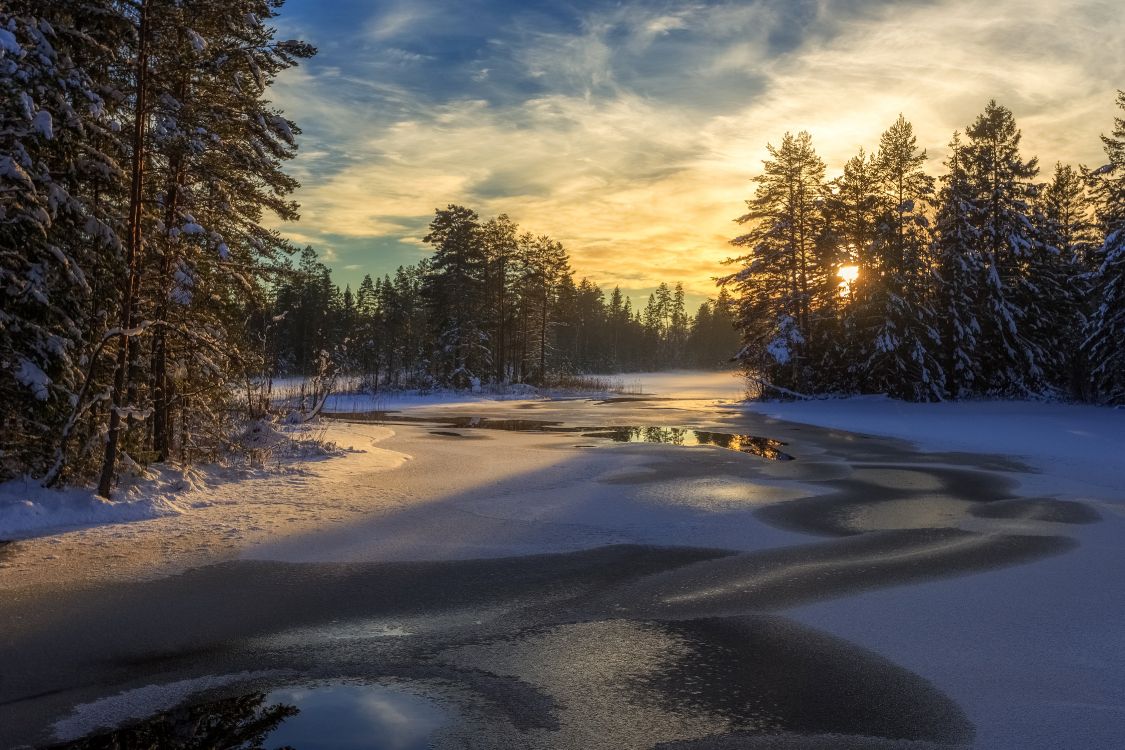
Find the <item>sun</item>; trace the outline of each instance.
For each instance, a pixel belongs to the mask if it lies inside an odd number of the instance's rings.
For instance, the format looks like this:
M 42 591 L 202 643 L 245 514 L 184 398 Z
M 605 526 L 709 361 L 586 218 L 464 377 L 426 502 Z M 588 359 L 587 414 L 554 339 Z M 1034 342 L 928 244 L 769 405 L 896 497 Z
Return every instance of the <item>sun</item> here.
M 859 274 L 859 267 L 855 265 L 845 265 L 840 267 L 837 274 L 844 284 L 850 285 L 854 283 Z

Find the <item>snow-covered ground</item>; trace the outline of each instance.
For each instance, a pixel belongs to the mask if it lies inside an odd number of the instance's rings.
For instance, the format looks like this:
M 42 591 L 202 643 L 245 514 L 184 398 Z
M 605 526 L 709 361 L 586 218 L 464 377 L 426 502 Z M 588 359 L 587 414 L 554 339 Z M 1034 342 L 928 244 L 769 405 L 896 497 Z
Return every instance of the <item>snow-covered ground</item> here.
M 1071 498 L 1125 503 L 1125 410 L 1075 404 L 1011 401 L 979 401 L 936 403 L 909 403 L 882 397 L 860 397 L 856 398 L 787 402 L 750 402 L 741 408 L 782 420 L 908 440 L 926 451 L 956 451 L 1017 456 L 1037 473 L 1023 475 L 1022 489 L 1025 494 L 1050 494 Z
M 0 551 L 0 588 L 146 577 L 231 558 L 299 562 L 459 560 L 575 550 L 622 543 L 693 546 L 749 551 L 817 542 L 819 538 L 768 526 L 754 515 L 761 506 L 823 494 L 826 483 L 875 471 L 846 459 L 851 436 L 834 439 L 830 453 L 814 444 L 823 434 L 773 422 L 777 419 L 908 440 L 929 451 L 1017 455 L 1038 473 L 1005 473 L 1021 481 L 1020 494 L 1092 501 L 1104 521 L 1083 526 L 1013 519 L 1008 532 L 1071 536 L 1079 545 L 1071 552 L 1012 567 L 827 599 L 781 613 L 865 647 L 931 681 L 960 704 L 977 728 L 980 749 L 1110 748 L 1125 735 L 1125 558 L 1120 540 L 1125 534 L 1125 411 L 1063 404 L 996 402 L 913 404 L 873 398 L 791 403 L 739 403 L 744 383 L 731 373 L 653 373 L 622 376 L 628 392 L 674 401 L 643 400 L 606 404 L 526 398 L 514 401 L 469 394 L 403 396 L 360 407 L 342 400 L 331 406 L 342 411 L 383 409 L 491 417 L 559 420 L 581 424 L 691 425 L 702 429 L 737 429 L 790 440 L 797 462 L 761 462 L 716 448 L 631 445 L 582 448 L 591 441 L 573 434 L 438 430 L 426 425 L 331 425 L 324 438 L 359 451 L 244 475 L 189 477 L 191 486 L 175 491 L 153 478 L 149 505 L 89 510 L 89 495 L 70 500 L 72 524 L 100 521 L 102 525 L 75 530 L 35 524 L 36 512 L 10 503 L 22 493 L 15 483 L 0 487 L 0 538 L 20 523 L 42 536 L 22 542 L 7 557 Z M 928 466 L 906 449 L 893 453 L 900 466 L 880 469 L 891 481 L 919 481 Z M 25 498 L 51 517 L 50 503 L 32 490 Z M 133 513 L 155 517 L 127 524 Z M 857 451 L 875 441 L 854 440 Z M 994 520 L 985 531 L 1005 530 Z
M 1020 458 L 1033 472 L 1019 474 L 1020 494 L 1086 501 L 1101 510 L 1104 522 L 1069 530 L 1081 543 L 1075 551 L 1024 565 L 906 587 L 888 588 L 800 607 L 787 613 L 799 621 L 862 645 L 923 676 L 957 700 L 977 727 L 976 747 L 992 750 L 1039 748 L 1119 748 L 1125 743 L 1125 562 L 1121 541 L 1125 528 L 1125 410 L 1073 404 L 999 401 L 917 404 L 878 397 L 790 402 L 751 402 L 738 408 L 781 420 L 907 440 L 926 451 L 1002 454 Z
M 642 373 L 630 373 L 614 376 L 620 378 L 630 391 L 637 391 L 645 395 L 690 400 L 727 403 L 742 401 L 747 397 L 747 383 L 740 373 L 732 370 L 708 371 L 675 370 L 662 372 Z
M 268 500 L 285 503 L 318 479 L 393 469 L 409 458 L 404 454 L 375 447 L 375 443 L 393 435 L 391 430 L 375 426 L 356 427 L 340 424 L 311 424 L 284 427 L 279 431 L 267 424 L 267 436 L 259 447 L 268 447 L 252 464 L 244 459 L 223 465 L 203 465 L 184 468 L 172 465 L 143 468 L 132 465 L 124 465 L 111 501 L 103 499 L 88 487 L 45 488 L 29 477 L 0 483 L 0 540 L 12 540 L 53 534 L 95 525 L 116 524 L 171 517 L 233 501 L 252 503 Z

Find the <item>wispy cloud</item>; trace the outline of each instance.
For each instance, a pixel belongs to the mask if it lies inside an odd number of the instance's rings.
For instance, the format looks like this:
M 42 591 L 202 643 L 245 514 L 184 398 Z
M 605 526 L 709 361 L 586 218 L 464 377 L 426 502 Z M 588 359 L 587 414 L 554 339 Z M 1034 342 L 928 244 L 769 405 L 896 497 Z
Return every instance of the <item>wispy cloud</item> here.
M 326 58 L 283 78 L 278 102 L 305 127 L 305 150 L 296 164 L 304 209 L 299 231 L 332 243 L 342 271 L 358 264 L 380 273 L 401 262 L 417 243 L 435 207 L 461 201 L 488 215 L 506 211 L 527 228 L 551 234 L 567 243 L 577 269 L 604 284 L 641 289 L 681 278 L 697 296 L 710 293 L 737 216 L 769 142 L 788 130 L 808 129 L 829 164 L 841 165 L 859 146 L 871 147 L 900 111 L 910 119 L 936 163 L 954 129 L 964 127 L 992 96 L 1013 108 L 1025 133 L 1025 149 L 1047 161 L 1094 162 L 1100 158 L 1098 134 L 1111 123 L 1114 88 L 1125 81 L 1125 56 L 1112 54 L 1108 40 L 1125 38 L 1125 21 L 1113 2 L 1033 0 L 890 2 L 883 0 L 779 0 L 723 3 L 583 2 L 577 12 L 555 3 L 437 3 L 384 4 L 358 18 L 352 40 L 335 38 Z M 317 44 L 315 24 L 299 21 Z M 289 0 L 298 12 L 305 0 Z
M 410 30 L 431 18 L 436 8 L 421 0 L 411 0 L 391 3 L 379 11 L 365 23 L 364 28 L 365 34 L 373 40 L 380 42 L 392 39 Z

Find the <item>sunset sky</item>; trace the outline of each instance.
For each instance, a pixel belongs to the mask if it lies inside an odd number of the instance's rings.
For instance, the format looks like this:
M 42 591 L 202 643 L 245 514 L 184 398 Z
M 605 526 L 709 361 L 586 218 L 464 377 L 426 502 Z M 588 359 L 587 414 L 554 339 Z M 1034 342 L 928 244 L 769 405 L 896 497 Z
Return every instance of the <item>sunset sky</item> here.
M 912 122 L 937 174 L 952 132 L 967 125 L 993 96 L 1013 110 L 1024 134 L 1024 155 L 1039 155 L 1047 174 L 1056 160 L 1101 165 L 1100 135 L 1112 126 L 1115 90 L 1125 86 L 1125 17 L 1119 2 L 915 0 L 773 0 L 691 3 L 578 0 L 437 1 L 288 0 L 279 19 L 281 37 L 301 37 L 320 48 L 318 57 L 281 78 L 274 99 L 303 129 L 301 156 L 289 168 L 301 181 L 302 221 L 282 229 L 294 242 L 314 244 L 342 285 L 419 260 L 427 252 L 420 240 L 435 208 L 462 202 L 487 217 L 505 211 L 524 228 L 563 240 L 577 270 L 608 289 L 617 283 L 636 300 L 661 281 L 684 281 L 694 303 L 713 293 L 712 277 L 718 273 L 765 149 L 787 130 L 809 130 L 831 176 L 861 146 L 872 148 L 900 111 Z

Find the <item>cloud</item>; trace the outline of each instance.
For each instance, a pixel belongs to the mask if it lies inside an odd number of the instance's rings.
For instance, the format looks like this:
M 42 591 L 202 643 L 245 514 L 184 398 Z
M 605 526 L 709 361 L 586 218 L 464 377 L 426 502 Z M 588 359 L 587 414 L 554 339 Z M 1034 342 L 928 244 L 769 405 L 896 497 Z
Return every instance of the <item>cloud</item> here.
M 346 266 L 366 264 L 374 273 L 421 255 L 420 239 L 435 207 L 464 202 L 486 216 L 505 211 L 526 228 L 564 240 L 579 274 L 637 291 L 680 279 L 696 297 L 714 292 L 710 278 L 722 272 L 730 238 L 768 143 L 790 130 L 809 129 L 822 156 L 837 170 L 862 145 L 870 150 L 900 111 L 912 122 L 937 171 L 952 130 L 965 127 L 993 96 L 1013 109 L 1024 132 L 1024 155 L 1094 164 L 1101 158 L 1098 134 L 1112 125 L 1114 88 L 1125 78 L 1125 56 L 1108 54 L 1108 40 L 1125 38 L 1125 19 L 1112 2 L 1028 0 L 891 2 L 883 0 L 775 0 L 735 3 L 585 2 L 576 14 L 559 4 L 390 4 L 377 11 L 359 39 L 382 40 L 365 53 L 330 58 L 337 75 L 312 65 L 284 74 L 277 100 L 305 129 L 302 155 L 294 165 L 304 209 L 298 231 L 326 238 Z
M 431 18 L 434 9 L 420 0 L 411 0 L 407 2 L 394 2 L 368 20 L 365 26 L 365 35 L 373 40 L 382 42 L 396 37 L 410 30 Z

